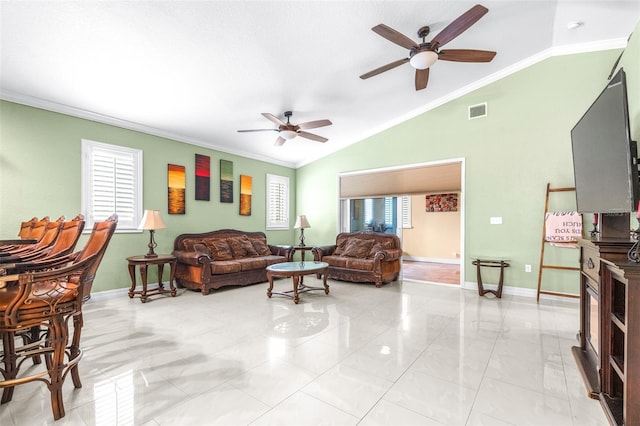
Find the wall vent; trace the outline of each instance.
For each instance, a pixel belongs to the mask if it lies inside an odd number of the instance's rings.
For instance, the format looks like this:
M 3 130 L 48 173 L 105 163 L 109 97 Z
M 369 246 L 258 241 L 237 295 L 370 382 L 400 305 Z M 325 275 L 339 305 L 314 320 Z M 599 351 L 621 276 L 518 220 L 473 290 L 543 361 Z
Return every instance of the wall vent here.
M 483 103 L 469 106 L 468 109 L 468 116 L 469 120 L 479 118 L 486 117 L 487 115 L 487 103 L 485 102 Z

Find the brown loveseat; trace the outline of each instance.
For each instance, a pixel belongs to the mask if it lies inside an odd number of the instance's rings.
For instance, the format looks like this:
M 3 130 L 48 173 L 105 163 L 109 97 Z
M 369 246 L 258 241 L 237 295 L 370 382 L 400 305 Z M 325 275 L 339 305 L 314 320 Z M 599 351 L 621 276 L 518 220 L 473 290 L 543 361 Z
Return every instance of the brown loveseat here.
M 364 231 L 350 233 L 341 233 L 337 235 L 335 245 L 312 248 L 314 260 L 329 263 L 328 278 L 346 281 L 375 283 L 376 287 L 381 287 L 382 284 L 397 280 L 399 275 L 402 252 L 400 241 L 397 235 Z
M 246 232 L 237 230 L 225 229 L 203 233 L 179 235 L 175 240 L 173 253 L 177 259 L 175 278 L 179 286 L 194 290 L 200 290 L 204 296 L 211 290 L 230 285 L 248 285 L 267 281 L 266 272 L 266 266 L 292 260 L 293 250 L 292 246 L 274 246 L 267 243 L 265 234 L 261 232 Z

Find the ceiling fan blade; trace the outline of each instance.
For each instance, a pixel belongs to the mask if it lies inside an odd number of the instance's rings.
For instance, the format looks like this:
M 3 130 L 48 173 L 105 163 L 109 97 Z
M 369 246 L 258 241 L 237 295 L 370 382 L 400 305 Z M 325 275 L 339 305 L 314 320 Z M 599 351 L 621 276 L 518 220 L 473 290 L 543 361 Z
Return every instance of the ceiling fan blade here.
M 397 31 L 389 27 L 384 24 L 379 24 L 371 29 L 379 35 L 396 44 L 407 49 L 417 48 L 418 46 L 414 41 Z
M 246 130 L 237 130 L 237 132 L 253 132 L 270 131 L 280 131 L 277 129 L 248 129 Z
M 495 57 L 496 53 L 495 51 L 476 50 L 468 49 L 447 49 L 439 52 L 439 60 L 451 61 L 458 62 L 489 62 Z
M 319 120 L 302 123 L 298 124 L 299 129 L 305 130 L 310 129 L 327 126 L 332 125 L 331 121 L 327 119 L 322 119 L 324 120 Z
M 415 85 L 416 91 L 421 90 L 426 88 L 428 82 L 429 76 L 429 68 L 427 68 L 423 70 L 417 69 L 415 75 Z
M 483 16 L 488 12 L 487 8 L 479 4 L 474 6 L 456 19 L 435 36 L 431 41 L 431 45 L 437 48 L 442 46 L 454 39 L 478 21 Z
M 285 125 L 287 124 L 272 114 L 268 113 L 262 113 L 263 116 L 268 119 L 274 123 L 279 126 L 281 125 Z
M 375 69 L 360 76 L 361 79 L 367 79 L 374 76 L 397 67 L 407 62 L 409 62 L 409 58 L 403 58 L 405 59 L 398 60 Z
M 281 146 L 287 141 L 284 138 L 280 137 L 278 137 L 274 145 L 277 146 Z
M 328 139 L 314 134 L 302 131 L 298 131 L 298 136 L 315 141 L 320 142 L 324 142 L 328 141 Z

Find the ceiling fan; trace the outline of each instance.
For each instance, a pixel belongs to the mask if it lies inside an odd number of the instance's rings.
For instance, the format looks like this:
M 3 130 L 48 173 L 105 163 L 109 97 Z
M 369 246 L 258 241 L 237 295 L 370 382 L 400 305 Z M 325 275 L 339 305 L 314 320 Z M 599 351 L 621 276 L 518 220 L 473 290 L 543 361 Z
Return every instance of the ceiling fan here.
M 275 146 L 281 146 L 288 140 L 290 140 L 298 136 L 318 142 L 325 142 L 329 139 L 304 131 L 305 130 L 332 125 L 331 121 L 327 119 L 313 121 L 296 124 L 290 123 L 290 118 L 293 114 L 292 111 L 285 111 L 284 115 L 287 119 L 286 123 L 270 113 L 262 113 L 263 116 L 279 126 L 277 129 L 264 129 L 238 130 L 238 132 L 248 132 L 271 131 L 275 131 L 279 132 L 279 136 L 275 142 Z
M 497 53 L 493 51 L 462 49 L 456 49 L 440 50 L 440 48 L 468 29 L 488 12 L 487 8 L 479 4 L 474 6 L 451 23 L 441 31 L 429 42 L 424 41 L 430 30 L 428 26 L 421 27 L 418 31 L 418 36 L 423 40 L 419 44 L 395 30 L 383 24 L 377 25 L 371 29 L 377 34 L 396 44 L 409 50 L 409 57 L 392 62 L 371 71 L 360 76 L 361 79 L 366 79 L 397 67 L 408 62 L 416 69 L 415 78 L 415 86 L 417 91 L 426 88 L 429 77 L 429 67 L 439 60 L 459 62 L 490 62 Z

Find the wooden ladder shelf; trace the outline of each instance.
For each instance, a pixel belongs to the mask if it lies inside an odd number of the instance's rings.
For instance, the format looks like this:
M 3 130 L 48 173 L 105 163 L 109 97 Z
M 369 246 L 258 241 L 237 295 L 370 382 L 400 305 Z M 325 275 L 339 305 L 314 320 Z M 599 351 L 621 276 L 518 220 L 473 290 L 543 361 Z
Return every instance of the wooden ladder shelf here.
M 575 294 L 555 292 L 542 289 L 542 278 L 543 270 L 547 269 L 556 270 L 561 270 L 580 271 L 579 267 L 566 266 L 545 264 L 545 246 L 550 243 L 546 238 L 546 216 L 549 211 L 549 199 L 551 193 L 562 192 L 568 192 L 575 191 L 575 187 L 551 188 L 549 183 L 547 183 L 546 192 L 545 206 L 543 218 L 542 238 L 537 287 L 537 301 L 539 302 L 541 294 L 573 298 L 580 298 L 579 294 Z

